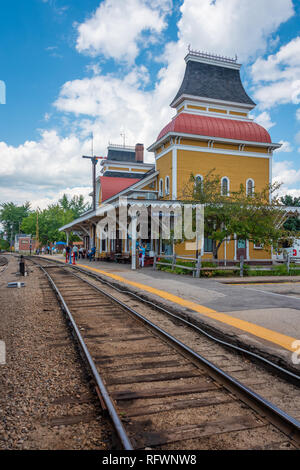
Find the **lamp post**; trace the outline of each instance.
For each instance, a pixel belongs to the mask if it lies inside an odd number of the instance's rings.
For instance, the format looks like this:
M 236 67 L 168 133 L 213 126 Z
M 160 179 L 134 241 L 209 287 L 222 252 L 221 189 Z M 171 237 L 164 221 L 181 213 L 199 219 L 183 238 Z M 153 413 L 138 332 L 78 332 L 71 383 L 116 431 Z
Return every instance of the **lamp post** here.
M 34 248 L 38 249 L 39 247 L 39 222 L 38 218 L 39 212 L 39 207 L 38 207 L 36 212 L 37 212 L 36 229 L 36 247 Z
M 99 159 L 102 157 L 86 156 L 82 156 L 82 158 L 89 159 L 91 160 L 93 167 L 92 165 L 92 169 L 93 189 L 93 210 L 95 213 L 96 209 L 96 166 L 98 162 L 98 158 Z M 93 246 L 95 246 L 95 230 L 93 227 Z
M 93 209 L 95 212 L 96 208 L 96 166 L 98 162 L 98 159 L 102 157 L 86 156 L 82 156 L 82 158 L 89 159 L 91 160 L 93 166 L 92 169 L 93 190 Z

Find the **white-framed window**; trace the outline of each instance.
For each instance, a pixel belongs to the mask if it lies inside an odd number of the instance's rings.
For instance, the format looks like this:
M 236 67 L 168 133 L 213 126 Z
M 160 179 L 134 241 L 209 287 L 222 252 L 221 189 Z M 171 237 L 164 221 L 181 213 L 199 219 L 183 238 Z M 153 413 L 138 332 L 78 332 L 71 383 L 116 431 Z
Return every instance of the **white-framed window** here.
M 223 177 L 221 180 L 221 194 L 224 196 L 229 196 L 229 178 L 227 177 Z
M 195 186 L 200 185 L 202 184 L 203 180 L 203 176 L 199 174 L 198 173 L 195 177 Z
M 163 195 L 163 179 L 160 179 L 159 182 L 159 196 L 162 197 Z
M 263 249 L 263 245 L 260 243 L 254 243 L 254 249 Z
M 205 253 L 209 253 L 213 252 L 213 240 L 207 237 L 205 237 L 204 240 L 204 251 Z
M 165 181 L 165 194 L 168 195 L 170 194 L 170 187 L 169 176 L 166 176 Z
M 246 195 L 249 196 L 253 196 L 254 194 L 254 180 L 250 178 L 248 180 L 247 178 L 246 185 Z

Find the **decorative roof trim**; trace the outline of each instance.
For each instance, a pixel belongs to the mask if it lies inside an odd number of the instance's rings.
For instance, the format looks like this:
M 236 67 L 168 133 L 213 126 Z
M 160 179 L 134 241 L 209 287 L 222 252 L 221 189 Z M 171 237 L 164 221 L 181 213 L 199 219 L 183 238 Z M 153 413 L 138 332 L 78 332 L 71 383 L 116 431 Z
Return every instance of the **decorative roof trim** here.
M 195 134 L 180 133 L 171 131 L 166 134 L 159 140 L 155 142 L 147 148 L 147 151 L 152 152 L 158 147 L 162 145 L 167 139 L 174 137 L 184 137 L 196 140 L 212 141 L 212 136 L 207 136 Z M 214 141 L 219 142 L 239 144 L 243 144 L 248 145 L 259 147 L 269 147 L 273 150 L 280 148 L 283 144 L 273 143 L 266 143 L 251 141 L 246 141 L 231 139 L 217 137 L 213 137 Z M 170 147 L 166 150 L 168 150 L 172 147 Z
M 241 66 L 242 65 L 237 63 L 237 59 L 231 59 L 229 58 L 216 55 L 208 54 L 200 52 L 190 50 L 188 54 L 185 57 L 185 62 L 191 61 L 205 63 L 219 66 L 232 69 L 240 70 Z
M 190 100 L 194 102 L 198 102 L 207 103 L 210 105 L 214 105 L 227 106 L 233 107 L 241 109 L 247 109 L 248 111 L 254 109 L 256 105 L 234 102 L 223 100 L 216 99 L 205 97 L 197 96 L 186 94 L 181 94 L 177 99 L 176 101 L 172 100 L 174 101 L 169 105 L 174 108 L 175 108 L 180 105 L 182 101 L 186 100 Z
M 254 118 L 246 116 L 237 116 L 227 113 L 221 113 L 210 111 L 206 111 L 186 108 L 178 112 L 178 114 L 183 113 L 195 115 L 198 115 L 210 117 L 215 117 L 225 119 L 253 122 Z
M 124 165 L 129 167 L 136 168 L 134 167 L 140 168 L 144 167 L 149 169 L 155 164 L 142 162 L 134 161 L 127 161 L 109 160 L 103 160 L 100 162 L 101 166 L 107 165 L 110 166 L 117 166 L 124 167 Z
M 126 146 L 117 144 L 109 143 L 107 149 L 118 150 L 130 152 L 135 153 L 135 146 Z

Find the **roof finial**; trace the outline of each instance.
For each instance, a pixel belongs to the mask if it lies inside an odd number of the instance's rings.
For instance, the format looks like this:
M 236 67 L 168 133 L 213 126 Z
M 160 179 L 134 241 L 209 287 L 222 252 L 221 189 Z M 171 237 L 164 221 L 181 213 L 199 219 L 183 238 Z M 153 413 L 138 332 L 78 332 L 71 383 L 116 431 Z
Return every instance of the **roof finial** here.
M 237 62 L 237 55 L 235 55 L 235 58 L 231 58 L 226 56 L 223 56 L 202 51 L 194 50 L 191 49 L 191 45 L 189 43 L 188 48 L 188 53 L 195 56 L 219 61 L 219 62 L 230 63 L 232 64 Z

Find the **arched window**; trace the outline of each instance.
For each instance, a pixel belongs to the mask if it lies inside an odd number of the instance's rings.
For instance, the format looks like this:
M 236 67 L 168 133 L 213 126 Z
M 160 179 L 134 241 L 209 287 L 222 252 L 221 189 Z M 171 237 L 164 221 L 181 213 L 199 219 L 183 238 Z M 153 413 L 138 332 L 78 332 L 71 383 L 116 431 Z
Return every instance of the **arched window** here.
M 163 195 L 163 179 L 160 179 L 159 184 L 159 196 L 162 197 Z
M 201 187 L 203 180 L 203 176 L 198 174 L 195 177 L 195 186 L 199 186 L 198 185 Z
M 229 196 L 229 179 L 227 177 L 223 177 L 221 180 L 221 194 L 224 196 Z
M 169 176 L 166 176 L 165 181 L 165 194 L 168 195 L 169 195 L 170 191 L 170 189 Z
M 246 183 L 246 195 L 249 196 L 253 196 L 254 194 L 254 180 L 249 178 Z

